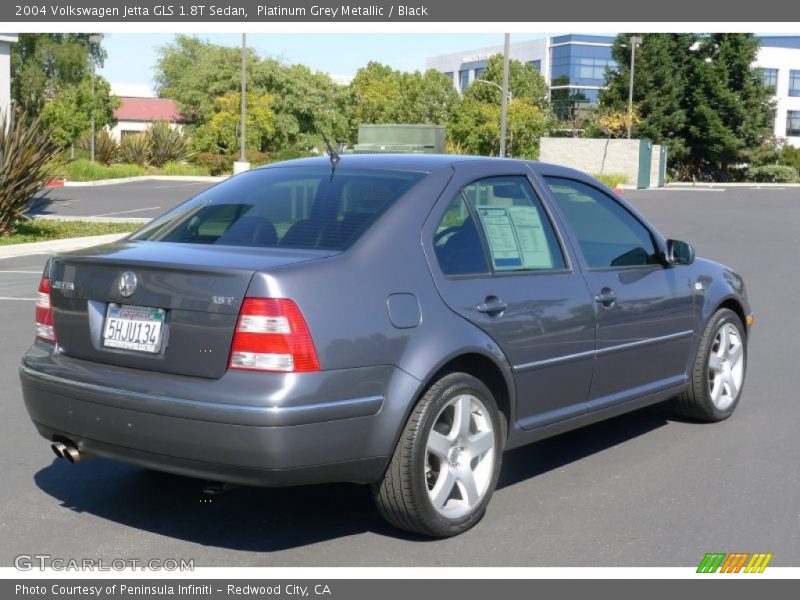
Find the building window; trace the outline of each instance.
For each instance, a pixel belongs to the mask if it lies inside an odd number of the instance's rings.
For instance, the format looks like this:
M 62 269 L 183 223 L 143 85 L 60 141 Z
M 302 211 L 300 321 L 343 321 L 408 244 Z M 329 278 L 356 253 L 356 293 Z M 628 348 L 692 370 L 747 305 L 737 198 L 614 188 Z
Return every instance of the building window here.
M 461 94 L 464 94 L 469 83 L 469 69 L 459 70 L 459 90 Z
M 787 111 L 787 124 L 786 135 L 790 137 L 800 137 L 800 111 Z
M 778 69 L 774 68 L 760 68 L 759 73 L 765 86 L 771 89 L 774 93 L 777 87 Z
M 541 60 L 533 60 L 529 62 L 529 65 L 533 67 L 537 72 L 541 72 Z
M 588 46 L 572 44 L 553 47 L 551 58 L 551 85 L 606 86 L 606 69 L 616 69 L 616 63 L 613 59 L 610 47 L 602 46 Z
M 485 71 L 486 71 L 486 67 L 476 67 L 475 69 L 475 73 L 474 78 L 476 79 L 480 79 Z
M 800 97 L 800 70 L 791 70 L 789 80 L 789 89 L 788 93 L 790 97 L 791 96 Z

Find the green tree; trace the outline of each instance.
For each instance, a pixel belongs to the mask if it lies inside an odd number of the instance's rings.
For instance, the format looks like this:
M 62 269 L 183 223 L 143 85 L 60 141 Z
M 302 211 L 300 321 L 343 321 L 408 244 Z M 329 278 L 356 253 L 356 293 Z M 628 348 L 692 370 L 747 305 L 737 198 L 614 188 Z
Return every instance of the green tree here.
M 177 35 L 172 43 L 162 46 L 158 51 L 159 55 L 154 77 L 157 92 L 160 97 L 173 99 L 178 102 L 181 113 L 190 120 L 195 120 L 199 123 L 206 123 L 214 111 L 215 99 L 241 89 L 241 49 L 217 45 L 194 36 Z M 249 49 L 247 65 L 248 80 L 250 80 L 258 59 L 254 50 Z
M 509 62 L 509 89 L 514 99 L 524 100 L 529 104 L 536 106 L 545 111 L 549 111 L 548 88 L 546 80 L 532 65 L 512 59 Z M 472 99 L 482 102 L 498 102 L 501 97 L 501 92 L 496 87 L 483 84 L 476 84 L 472 83 L 468 87 L 465 93 L 465 98 Z M 485 71 L 481 74 L 480 79 L 502 86 L 503 78 L 503 57 L 500 53 L 488 58 Z
M 307 150 L 321 143 L 320 132 L 334 139 L 346 138 L 348 129 L 345 108 L 346 88 L 333 82 L 327 74 L 313 71 L 302 65 L 286 65 L 274 59 L 262 59 L 250 48 L 247 63 L 248 95 L 251 91 L 257 96 L 267 94 L 271 96 L 270 108 L 274 113 L 274 132 L 269 136 L 265 150 L 274 151 L 290 147 Z M 220 46 L 193 36 L 178 35 L 173 42 L 160 48 L 155 78 L 159 95 L 176 100 L 183 115 L 196 124 L 199 129 L 208 124 L 217 110 L 216 99 L 241 90 L 241 51 L 237 48 Z
M 690 95 L 686 107 L 688 125 L 686 139 L 688 148 L 687 165 L 692 173 L 726 173 L 730 165 L 744 160 L 748 150 L 758 147 L 770 136 L 770 124 L 774 114 L 772 94 L 757 71 L 751 67 L 757 55 L 759 41 L 753 34 L 713 34 L 702 39 L 695 52 L 696 58 L 692 61 L 688 81 Z
M 465 98 L 453 112 L 448 127 L 448 136 L 451 144 L 461 153 L 488 156 L 495 156 L 499 155 L 500 139 L 501 106 L 498 102 L 491 103 L 481 102 L 472 98 Z M 548 116 L 543 109 L 527 100 L 514 98 L 508 108 L 507 135 L 507 154 L 517 158 L 538 159 L 540 139 L 547 131 L 549 124 Z
M 73 146 L 89 131 L 92 113 L 95 117 L 96 130 L 117 124 L 113 111 L 120 106 L 119 98 L 110 94 L 110 86 L 104 79 L 97 77 L 93 84 L 90 79 L 84 79 L 80 83 L 63 85 L 52 98 L 45 103 L 41 111 L 44 123 L 49 127 L 57 143 L 62 147 Z
M 508 105 L 507 126 L 507 155 L 519 158 L 536 159 L 539 153 L 540 138 L 547 132 L 551 120 L 547 85 L 540 73 L 530 65 L 512 59 L 509 63 L 509 89 L 512 98 Z M 452 109 L 448 132 L 450 143 L 462 153 L 494 156 L 499 154 L 500 142 L 502 91 L 495 86 L 473 81 L 468 87 L 461 102 Z M 494 55 L 488 59 L 486 69 L 481 76 L 482 80 L 502 86 L 503 55 Z
M 634 102 L 642 119 L 634 127 L 634 136 L 649 138 L 668 147 L 671 162 L 680 176 L 724 175 L 730 165 L 744 159 L 748 151 L 761 144 L 766 137 L 773 109 L 770 92 L 751 65 L 757 56 L 758 39 L 750 34 L 642 34 L 642 44 L 637 48 L 634 78 Z M 611 51 L 620 68 L 608 74 L 608 86 L 601 94 L 600 101 L 604 109 L 626 111 L 630 71 L 629 33 L 617 37 Z
M 348 125 L 346 112 L 347 88 L 337 84 L 325 73 L 315 72 L 303 65 L 285 65 L 274 59 L 266 59 L 261 61 L 255 69 L 253 80 L 254 86 L 272 96 L 272 108 L 276 115 L 275 132 L 267 150 L 273 151 L 289 147 L 308 150 L 321 145 L 320 134 L 324 134 L 331 140 L 343 140 L 347 139 Z
M 90 33 L 21 33 L 17 43 L 11 45 L 11 95 L 17 106 L 27 113 L 27 117 L 31 119 L 38 115 L 45 104 L 59 93 L 64 86 L 77 85 L 89 78 L 91 74 L 91 61 L 94 60 L 97 66 L 102 66 L 106 54 L 101 45 L 92 44 L 89 39 Z
M 197 128 L 193 140 L 194 149 L 199 152 L 212 152 L 232 155 L 240 146 L 240 138 L 241 124 L 240 113 L 241 93 L 229 93 L 215 99 L 213 113 L 208 121 Z M 276 115 L 270 107 L 272 100 L 271 95 L 249 91 L 246 96 L 246 147 L 252 150 L 262 151 L 268 148 L 272 137 L 275 133 Z
M 446 123 L 452 110 L 460 101 L 451 79 L 439 72 L 432 70 L 423 73 L 418 71 L 408 73 L 395 70 L 388 66 L 375 62 L 369 62 L 367 66 L 359 69 L 349 87 L 350 95 L 350 106 L 351 138 L 354 139 L 359 124 L 387 123 L 428 124 L 442 125 Z

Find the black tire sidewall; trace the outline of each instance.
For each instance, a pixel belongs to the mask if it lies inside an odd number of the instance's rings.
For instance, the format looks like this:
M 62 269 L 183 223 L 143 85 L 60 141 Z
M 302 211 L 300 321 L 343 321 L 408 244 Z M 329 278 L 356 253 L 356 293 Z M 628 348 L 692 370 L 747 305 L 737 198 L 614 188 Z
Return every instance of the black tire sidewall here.
M 707 337 L 704 341 L 705 351 L 701 358 L 703 367 L 700 373 L 699 381 L 694 382 L 696 393 L 700 393 L 704 405 L 710 416 L 716 421 L 720 421 L 726 419 L 734 412 L 740 401 L 746 378 L 748 362 L 747 335 L 743 324 L 739 316 L 734 312 L 728 309 L 722 309 L 716 313 L 705 333 Z M 743 368 L 742 381 L 736 397 L 729 407 L 724 410 L 719 409 L 712 400 L 709 385 L 708 363 L 709 357 L 713 350 L 713 341 L 722 326 L 729 323 L 736 327 L 742 343 L 743 353 L 742 360 L 744 361 Z
M 420 516 L 425 522 L 428 529 L 442 537 L 456 535 L 474 526 L 482 517 L 494 491 L 498 479 L 505 436 L 505 425 L 491 391 L 480 380 L 463 373 L 455 373 L 444 377 L 423 399 L 423 412 L 413 445 L 411 485 Z M 425 479 L 425 456 L 428 435 L 441 411 L 453 397 L 465 393 L 471 394 L 479 398 L 488 411 L 493 426 L 495 446 L 493 472 L 487 489 L 481 501 L 468 515 L 455 519 L 447 518 L 437 512 L 430 500 Z

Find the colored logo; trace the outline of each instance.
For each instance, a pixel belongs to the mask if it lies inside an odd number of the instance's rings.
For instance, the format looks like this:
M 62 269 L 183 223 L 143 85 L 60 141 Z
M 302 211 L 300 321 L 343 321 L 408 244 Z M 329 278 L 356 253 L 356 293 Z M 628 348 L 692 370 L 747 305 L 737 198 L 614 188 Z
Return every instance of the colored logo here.
M 748 553 L 706 553 L 699 565 L 696 572 L 701 573 L 763 573 L 769 563 L 773 557 L 773 553 L 756 553 L 752 554 Z

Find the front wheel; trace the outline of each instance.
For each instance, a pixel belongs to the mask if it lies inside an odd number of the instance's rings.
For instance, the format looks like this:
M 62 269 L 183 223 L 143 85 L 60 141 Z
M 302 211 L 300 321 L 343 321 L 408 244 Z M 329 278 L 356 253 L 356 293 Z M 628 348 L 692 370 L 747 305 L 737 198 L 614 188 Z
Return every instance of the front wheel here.
M 372 488 L 378 510 L 387 521 L 398 528 L 435 537 L 447 537 L 459 534 L 474 526 L 483 515 L 495 487 L 499 472 L 504 436 L 503 421 L 491 392 L 481 381 L 465 373 L 451 373 L 436 382 L 416 405 L 401 435 L 389 466 L 382 480 Z
M 728 309 L 720 309 L 711 318 L 704 332 L 695 361 L 690 387 L 673 401 L 674 408 L 680 415 L 693 419 L 711 422 L 724 420 L 732 414 L 740 399 L 747 366 L 747 346 L 743 323 L 737 314 Z

